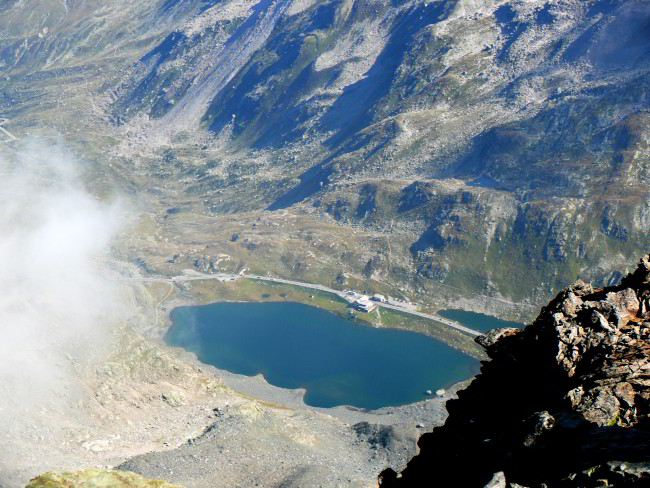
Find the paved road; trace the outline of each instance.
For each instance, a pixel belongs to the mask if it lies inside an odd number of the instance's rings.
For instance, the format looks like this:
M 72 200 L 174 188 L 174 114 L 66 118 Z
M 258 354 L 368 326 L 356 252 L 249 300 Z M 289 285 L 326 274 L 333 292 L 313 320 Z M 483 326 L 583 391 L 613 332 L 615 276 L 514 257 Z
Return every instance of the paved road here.
M 246 277 L 241 275 L 220 273 L 214 274 L 190 273 L 182 275 L 169 278 L 167 277 L 146 277 L 124 278 L 119 278 L 118 281 L 135 282 L 147 282 L 168 283 L 172 283 L 192 281 L 208 280 L 231 281 L 239 278 Z
M 381 303 L 380 306 L 386 308 L 397 310 L 404 313 L 421 317 L 436 321 L 448 326 L 462 331 L 471 335 L 476 336 L 482 335 L 482 332 L 477 331 L 462 325 L 457 322 L 447 319 L 436 314 L 428 314 L 412 310 L 408 310 L 397 306 L 385 303 Z
M 0 118 L 0 132 L 6 136 L 8 138 L 5 140 L 0 140 L 0 144 L 5 143 L 11 142 L 18 139 L 17 137 L 16 137 L 3 127 L 5 124 L 9 122 L 9 120 L 5 118 Z
M 311 289 L 333 294 L 345 299 L 346 294 L 340 291 L 321 285 L 277 278 L 245 274 L 227 274 L 223 273 L 211 274 L 205 274 L 189 270 L 186 274 L 170 278 L 124 278 L 123 281 L 151 282 L 160 282 L 173 283 L 190 281 L 207 280 L 232 281 L 241 278 L 285 284 Z M 438 322 L 476 337 L 482 333 L 435 314 L 428 314 L 416 311 L 413 306 L 403 306 L 387 303 L 380 303 L 376 303 L 381 307 L 398 311 L 402 313 L 417 316 Z
M 411 307 L 386 303 L 376 302 L 381 307 L 391 309 L 407 314 L 418 316 L 439 322 L 451 327 L 469 334 L 475 336 L 481 335 L 482 333 L 464 326 L 454 321 L 447 319 L 436 314 L 426 314 L 415 310 Z M 340 291 L 321 285 L 306 283 L 283 279 L 266 277 L 254 275 L 243 275 L 244 278 L 282 283 L 308 288 L 335 294 L 345 299 L 346 294 Z

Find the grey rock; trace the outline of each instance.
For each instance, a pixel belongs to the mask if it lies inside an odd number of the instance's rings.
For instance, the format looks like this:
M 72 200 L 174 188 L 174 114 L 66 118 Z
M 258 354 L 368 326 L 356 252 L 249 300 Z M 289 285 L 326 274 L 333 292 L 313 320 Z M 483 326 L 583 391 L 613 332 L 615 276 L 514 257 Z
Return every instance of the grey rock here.
M 506 478 L 504 472 L 500 471 L 495 473 L 492 478 L 488 483 L 484 485 L 484 488 L 506 488 Z
M 556 424 L 555 418 L 546 411 L 536 413 L 525 422 L 532 431 L 524 438 L 524 445 L 527 447 L 531 447 L 536 443 L 538 438 L 548 431 L 552 430 Z

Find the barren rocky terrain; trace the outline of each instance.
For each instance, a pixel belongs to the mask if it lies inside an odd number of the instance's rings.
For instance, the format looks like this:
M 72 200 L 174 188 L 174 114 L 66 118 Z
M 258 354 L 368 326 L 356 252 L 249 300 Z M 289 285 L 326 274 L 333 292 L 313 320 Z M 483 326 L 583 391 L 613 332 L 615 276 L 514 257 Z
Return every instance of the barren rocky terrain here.
M 316 481 L 327 486 L 367 486 L 386 465 L 401 469 L 415 453 L 418 434 L 441 423 L 445 417 L 444 398 L 433 398 L 421 403 L 369 412 L 344 407 L 317 409 L 304 405 L 301 391 L 290 391 L 268 385 L 262 377 L 250 378 L 232 374 L 201 364 L 186 352 L 170 349 L 152 336 L 154 331 L 140 328 L 140 324 L 149 325 L 151 321 L 144 320 L 114 329 L 111 343 L 83 360 L 70 354 L 60 358 L 73 372 L 63 390 L 27 410 L 21 399 L 3 398 L 2 409 L 15 415 L 13 422 L 1 424 L 0 486 L 13 487 L 24 486 L 29 479 L 44 471 L 118 467 L 188 486 L 253 486 L 253 480 L 261 486 L 304 486 Z M 156 299 L 145 288 L 135 298 L 145 308 L 138 314 L 152 321 L 151 309 Z

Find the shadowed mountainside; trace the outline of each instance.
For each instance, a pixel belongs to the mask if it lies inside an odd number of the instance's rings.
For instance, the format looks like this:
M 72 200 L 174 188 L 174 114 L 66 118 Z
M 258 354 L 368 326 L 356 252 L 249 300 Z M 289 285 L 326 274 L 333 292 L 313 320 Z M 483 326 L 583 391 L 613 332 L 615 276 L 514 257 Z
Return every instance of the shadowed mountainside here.
M 564 290 L 542 310 L 538 318 L 525 329 L 496 329 L 476 339 L 492 359 L 483 363 L 480 375 L 454 400 L 447 401 L 448 418 L 445 424 L 419 438 L 420 454 L 411 460 L 399 479 L 392 470 L 382 473 L 381 487 L 417 486 L 512 487 L 547 487 L 647 486 L 650 481 L 650 358 L 650 256 L 644 256 L 635 272 L 627 275 L 617 287 L 600 288 L 578 281 Z

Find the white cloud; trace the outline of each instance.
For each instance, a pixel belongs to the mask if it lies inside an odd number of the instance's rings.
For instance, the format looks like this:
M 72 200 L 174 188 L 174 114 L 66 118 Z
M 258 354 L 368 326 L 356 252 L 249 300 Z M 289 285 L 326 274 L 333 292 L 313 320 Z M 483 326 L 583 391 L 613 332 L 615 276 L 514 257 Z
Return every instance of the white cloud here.
M 110 279 L 106 261 L 112 239 L 120 229 L 120 205 L 100 201 L 85 191 L 78 173 L 79 163 L 59 146 L 46 146 L 32 142 L 22 145 L 16 150 L 0 152 L 0 408 L 8 419 L 7 412 L 25 413 L 55 399 L 67 396 L 74 383 L 72 379 L 73 369 L 91 356 L 106 349 L 110 328 L 125 317 L 126 312 L 120 302 L 118 281 Z

